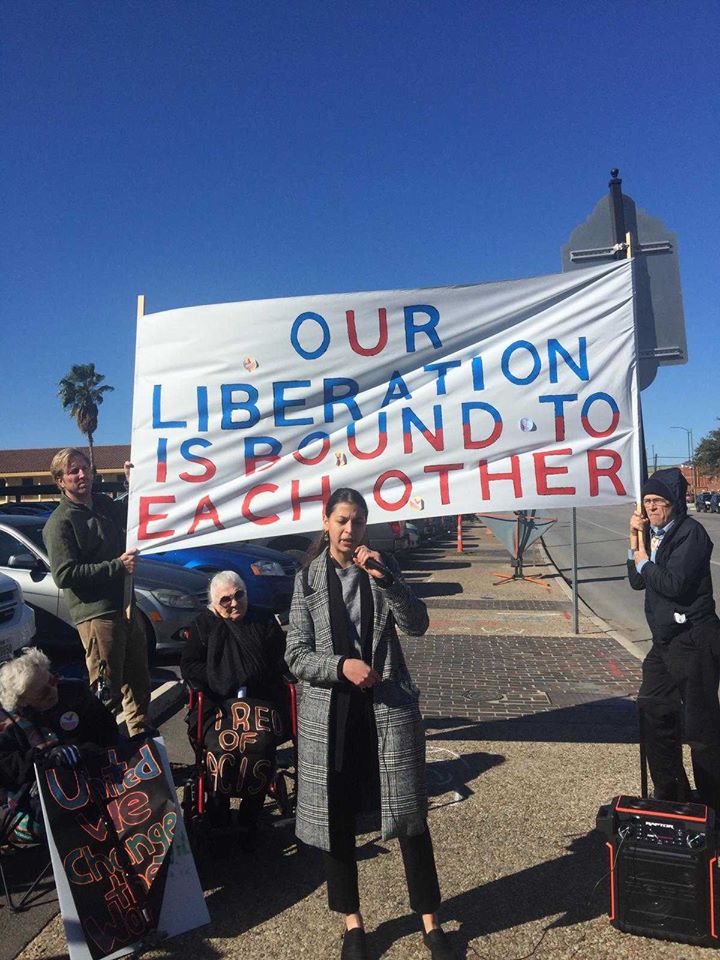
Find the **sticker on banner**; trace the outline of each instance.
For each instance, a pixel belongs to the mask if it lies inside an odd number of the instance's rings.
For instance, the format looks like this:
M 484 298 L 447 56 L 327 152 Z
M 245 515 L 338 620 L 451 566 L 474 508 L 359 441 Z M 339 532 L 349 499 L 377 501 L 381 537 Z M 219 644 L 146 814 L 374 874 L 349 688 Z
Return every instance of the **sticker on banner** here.
M 529 417 L 524 417 L 520 419 L 519 424 L 521 431 L 526 432 L 532 432 L 536 430 L 536 425 L 533 419 Z
M 250 373 L 255 371 L 258 367 L 258 363 L 256 359 L 250 356 L 246 356 L 243 360 L 243 366 L 246 371 Z
M 336 451 L 335 454 L 336 462 L 336 466 L 341 467 L 347 465 L 347 458 L 344 452 L 340 451 Z
M 415 511 L 422 511 L 424 508 L 424 502 L 423 497 L 415 496 L 408 501 L 408 506 Z

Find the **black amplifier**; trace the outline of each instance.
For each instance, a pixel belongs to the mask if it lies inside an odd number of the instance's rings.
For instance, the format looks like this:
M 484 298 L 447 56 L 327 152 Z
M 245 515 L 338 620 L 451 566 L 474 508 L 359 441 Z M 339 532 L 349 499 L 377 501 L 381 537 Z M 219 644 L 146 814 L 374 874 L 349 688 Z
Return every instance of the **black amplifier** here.
M 714 812 L 705 805 L 697 803 L 680 804 L 625 796 L 620 796 L 598 810 L 596 825 L 606 838 L 610 885 L 609 920 L 620 930 L 640 935 L 720 948 L 720 931 L 718 849 Z

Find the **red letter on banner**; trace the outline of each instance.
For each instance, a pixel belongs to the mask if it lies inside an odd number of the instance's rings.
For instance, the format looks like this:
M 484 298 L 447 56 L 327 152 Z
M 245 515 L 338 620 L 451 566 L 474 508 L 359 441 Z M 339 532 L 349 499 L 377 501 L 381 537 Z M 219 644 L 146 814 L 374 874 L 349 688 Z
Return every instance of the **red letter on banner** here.
M 507 473 L 502 473 L 490 474 L 488 470 L 488 465 L 487 460 L 480 460 L 479 465 L 481 485 L 481 496 L 484 501 L 490 499 L 490 491 L 489 486 L 491 481 L 506 480 L 511 480 L 513 484 L 514 496 L 519 499 L 522 495 L 522 487 L 520 469 L 520 461 L 518 455 L 514 455 L 509 458 L 511 462 L 511 470 Z
M 462 470 L 464 465 L 461 463 L 449 464 L 429 465 L 424 467 L 424 472 L 429 474 L 438 473 L 440 486 L 441 502 L 444 506 L 450 502 L 449 489 L 449 481 L 448 479 L 450 471 Z
M 355 314 L 353 310 L 346 311 L 346 318 L 349 341 L 352 350 L 357 354 L 368 357 L 376 355 L 384 349 L 388 341 L 388 336 L 387 313 L 386 308 L 378 308 L 379 328 L 379 335 L 377 344 L 371 348 L 364 348 L 360 346 L 357 336 L 357 330 L 355 322 Z
M 380 475 L 375 483 L 373 491 L 374 497 L 379 506 L 392 511 L 401 509 L 406 505 L 412 494 L 412 485 L 408 476 L 403 472 L 399 470 L 390 470 Z M 382 495 L 382 487 L 385 482 L 391 478 L 399 480 L 403 485 L 404 489 L 400 499 L 397 503 L 392 503 L 384 499 Z
M 164 513 L 151 514 L 150 510 L 153 504 L 169 504 L 177 502 L 175 496 L 141 496 L 139 502 L 139 515 L 138 540 L 145 540 L 158 539 L 173 536 L 175 532 L 173 529 L 153 532 L 149 532 L 148 528 L 148 524 L 152 522 L 158 522 L 167 519 L 168 514 Z
M 617 474 L 622 465 L 622 458 L 616 451 L 605 449 L 587 451 L 590 490 L 590 496 L 595 497 L 599 495 L 599 477 L 607 477 L 611 481 L 617 494 L 621 496 L 626 495 L 626 491 Z M 611 466 L 601 468 L 598 463 L 601 457 L 611 460 Z
M 189 534 L 193 534 L 201 522 L 211 521 L 216 528 L 221 530 L 225 528 L 220 521 L 216 509 L 209 496 L 204 496 L 198 503 L 192 523 L 188 531 Z
M 318 502 L 324 505 L 331 495 L 329 475 L 323 475 L 321 479 L 322 492 L 318 495 L 309 495 L 301 497 L 299 494 L 299 488 L 300 480 L 295 480 L 291 481 L 291 503 L 293 511 L 293 520 L 299 520 L 301 516 L 301 504 L 313 502 Z
M 537 493 L 544 496 L 551 495 L 574 495 L 577 489 L 573 486 L 552 488 L 548 486 L 547 480 L 550 476 L 567 474 L 569 470 L 567 466 L 549 466 L 546 462 L 546 457 L 559 456 L 572 456 L 572 448 L 563 448 L 551 451 L 533 453 Z
M 258 495 L 262 493 L 275 493 L 278 489 L 278 485 L 270 483 L 266 483 L 252 487 L 244 497 L 242 507 L 242 514 L 246 519 L 259 525 L 269 524 L 276 522 L 279 518 L 278 514 L 262 515 L 254 514 L 251 508 L 252 500 Z

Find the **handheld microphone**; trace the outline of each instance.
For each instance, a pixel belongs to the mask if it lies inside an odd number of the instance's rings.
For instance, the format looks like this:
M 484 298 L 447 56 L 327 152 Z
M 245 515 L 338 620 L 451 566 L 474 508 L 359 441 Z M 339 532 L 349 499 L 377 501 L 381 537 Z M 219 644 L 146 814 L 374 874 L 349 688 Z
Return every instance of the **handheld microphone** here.
M 388 567 L 371 557 L 367 557 L 364 565 L 369 569 L 377 570 L 382 573 L 386 577 L 392 580 L 394 576 L 392 572 Z

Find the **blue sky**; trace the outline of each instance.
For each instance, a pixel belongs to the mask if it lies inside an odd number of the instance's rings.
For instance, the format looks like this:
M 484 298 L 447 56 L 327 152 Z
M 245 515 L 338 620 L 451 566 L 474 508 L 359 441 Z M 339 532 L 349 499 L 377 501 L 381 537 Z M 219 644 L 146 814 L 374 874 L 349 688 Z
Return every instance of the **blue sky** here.
M 126 443 L 130 433 L 136 295 L 145 293 L 148 312 L 195 304 L 302 294 L 426 286 L 506 279 L 560 271 L 560 248 L 606 190 L 610 167 L 620 166 L 624 191 L 678 234 L 690 363 L 665 368 L 643 396 L 648 454 L 682 458 L 688 445 L 680 426 L 693 429 L 695 441 L 717 425 L 718 307 L 720 300 L 718 167 L 720 104 L 716 46 L 720 16 L 717 2 L 608 2 L 580 6 L 564 2 L 253 2 L 25 2 L 0 8 L 3 147 L 0 307 L 3 314 L 0 447 L 53 447 L 82 440 L 56 397 L 57 383 L 73 363 L 93 362 L 115 388 L 102 407 L 96 443 Z

